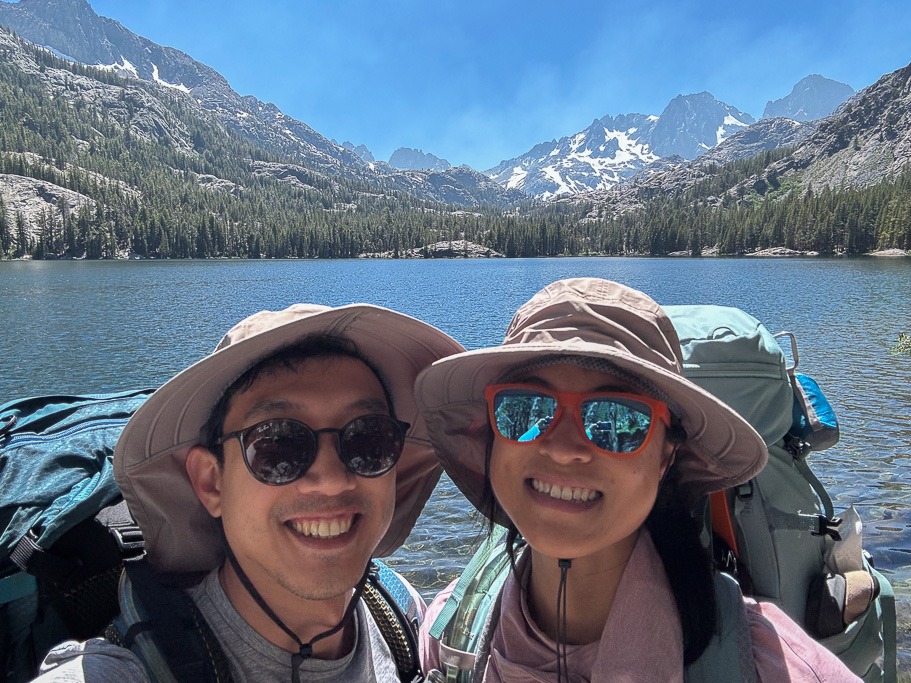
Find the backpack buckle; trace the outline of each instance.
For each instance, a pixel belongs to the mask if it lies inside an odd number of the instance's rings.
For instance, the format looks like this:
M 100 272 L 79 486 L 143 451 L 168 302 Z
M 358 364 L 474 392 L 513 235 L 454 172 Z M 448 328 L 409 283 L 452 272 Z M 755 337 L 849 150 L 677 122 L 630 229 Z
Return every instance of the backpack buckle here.
M 142 554 L 144 550 L 144 542 L 141 530 L 137 525 L 129 525 L 125 526 L 119 526 L 110 528 L 120 551 L 123 556 L 138 556 Z
M 818 530 L 814 531 L 811 531 L 811 535 L 818 536 L 830 536 L 835 542 L 843 540 L 837 529 L 841 524 L 843 520 L 839 517 L 828 518 L 823 515 L 818 515 Z

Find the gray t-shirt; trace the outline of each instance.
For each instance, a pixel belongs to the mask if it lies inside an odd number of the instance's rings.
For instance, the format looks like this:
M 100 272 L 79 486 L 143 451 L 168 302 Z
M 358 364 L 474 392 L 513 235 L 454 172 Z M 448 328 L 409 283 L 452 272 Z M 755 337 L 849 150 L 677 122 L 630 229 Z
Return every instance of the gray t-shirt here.
M 215 635 L 228 659 L 235 683 L 284 682 L 291 680 L 291 654 L 266 640 L 247 624 L 231 604 L 220 583 L 217 570 L 209 574 L 203 582 L 188 591 Z M 71 641 L 59 645 L 48 654 L 41 667 L 41 675 L 35 680 L 41 683 L 150 683 L 142 662 L 131 652 L 100 638 L 79 643 Z M 394 659 L 373 618 L 360 601 L 355 611 L 355 646 L 349 654 L 337 660 L 310 659 L 303 662 L 300 671 L 302 681 L 319 681 L 323 683 L 359 681 L 398 681 Z

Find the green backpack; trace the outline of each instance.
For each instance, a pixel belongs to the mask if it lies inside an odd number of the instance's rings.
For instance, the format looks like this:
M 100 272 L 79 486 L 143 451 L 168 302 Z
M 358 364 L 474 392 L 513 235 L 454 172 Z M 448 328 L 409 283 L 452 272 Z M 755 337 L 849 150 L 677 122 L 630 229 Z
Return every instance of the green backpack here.
M 838 439 L 838 425 L 830 406 L 813 379 L 796 372 L 798 360 L 796 342 L 790 334 L 793 363 L 789 368 L 777 339 L 760 322 L 739 309 L 707 305 L 665 307 L 677 329 L 683 352 L 685 377 L 727 402 L 754 426 L 769 446 L 769 464 L 752 481 L 714 496 L 706 524 L 714 527 L 714 551 L 722 569 L 736 574 L 745 592 L 758 600 L 774 602 L 866 681 L 896 682 L 895 608 L 892 588 L 865 553 L 854 557 L 843 551 L 856 545 L 860 523 L 852 507 L 840 518 L 835 516 L 830 498 L 806 462 L 807 453 L 832 446 Z M 429 632 L 440 644 L 443 680 L 462 683 L 472 680 L 473 671 L 482 671 L 485 652 L 491 624 L 497 616 L 499 595 L 509 569 L 501 528 L 478 549 Z M 715 575 L 720 627 L 706 653 L 686 670 L 687 681 L 750 680 L 752 654 L 736 636 L 743 622 L 742 601 L 731 598 L 731 585 L 721 573 Z
M 886 578 L 872 567 L 872 559 L 860 546 L 862 524 L 853 506 L 836 516 L 830 496 L 808 465 L 807 455 L 838 443 L 839 429 L 833 411 L 813 379 L 798 372 L 799 354 L 795 336 L 790 333 L 771 334 L 759 321 L 737 308 L 706 306 L 665 306 L 678 332 L 683 353 L 685 377 L 724 400 L 754 426 L 769 447 L 769 463 L 753 480 L 712 496 L 712 525 L 716 533 L 716 556 L 728 555 L 746 593 L 758 600 L 773 602 L 837 656 L 857 675 L 866 681 L 896 681 L 895 607 L 892 587 Z M 787 363 L 778 339 L 790 339 L 791 365 Z

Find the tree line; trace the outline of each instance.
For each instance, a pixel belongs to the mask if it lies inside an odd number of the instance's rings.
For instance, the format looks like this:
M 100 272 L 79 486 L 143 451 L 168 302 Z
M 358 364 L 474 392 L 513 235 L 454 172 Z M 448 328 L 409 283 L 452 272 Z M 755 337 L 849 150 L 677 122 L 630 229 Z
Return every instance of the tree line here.
M 349 258 L 368 253 L 396 257 L 434 243 L 465 239 L 510 257 L 699 253 L 716 245 L 723 254 L 743 254 L 774 245 L 829 254 L 858 254 L 885 248 L 911 249 L 911 173 L 866 189 L 806 191 L 764 170 L 789 151 L 777 150 L 744 161 L 704 167 L 705 177 L 689 189 L 669 196 L 643 185 L 643 209 L 591 219 L 591 205 L 556 202 L 507 212 L 491 208 L 463 210 L 300 167 L 292 167 L 293 183 L 274 176 L 258 162 L 281 163 L 283 159 L 243 138 L 202 112 L 184 97 L 103 71 L 67 62 L 22 41 L 18 45 L 39 67 L 39 73 L 28 73 L 10 59 L 0 60 L 0 174 L 31 180 L 37 193 L 56 196 L 38 215 L 29 218 L 0 201 L 0 257 L 64 258 L 112 258 L 129 254 L 154 258 Z M 152 95 L 169 130 L 151 131 L 145 110 Z M 56 69 L 56 88 L 48 87 L 47 70 Z M 761 178 L 746 190 L 744 179 Z M 106 88 L 102 103 L 96 88 Z

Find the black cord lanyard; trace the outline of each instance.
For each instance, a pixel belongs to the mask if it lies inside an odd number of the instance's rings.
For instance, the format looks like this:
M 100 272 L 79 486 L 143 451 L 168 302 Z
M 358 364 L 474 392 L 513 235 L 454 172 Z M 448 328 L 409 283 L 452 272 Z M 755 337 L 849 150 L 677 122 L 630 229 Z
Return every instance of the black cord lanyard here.
M 299 649 L 297 654 L 292 655 L 292 683 L 300 683 L 300 666 L 303 661 L 312 657 L 313 653 L 313 644 L 320 640 L 330 637 L 342 629 L 351 616 L 363 592 L 370 568 L 369 564 L 357 585 L 353 595 L 340 622 L 333 628 L 315 636 L 308 643 L 303 643 L 297 635 L 283 623 L 258 592 L 241 567 L 230 547 L 226 541 L 225 550 L 227 557 L 243 586 L 266 615 L 298 645 Z
M 556 644 L 557 666 L 557 677 L 558 683 L 564 680 L 569 681 L 569 675 L 567 657 L 567 619 L 566 610 L 567 572 L 573 561 L 569 559 L 558 559 L 558 565 L 561 570 L 557 601 L 557 637 Z

